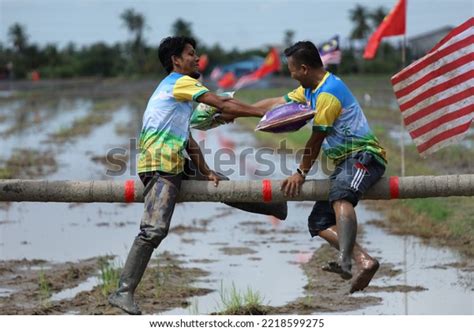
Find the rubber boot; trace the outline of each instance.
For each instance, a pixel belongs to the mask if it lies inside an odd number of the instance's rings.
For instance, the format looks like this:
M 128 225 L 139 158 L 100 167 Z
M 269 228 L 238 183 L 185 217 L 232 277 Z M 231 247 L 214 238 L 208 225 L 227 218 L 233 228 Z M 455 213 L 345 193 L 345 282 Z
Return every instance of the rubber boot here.
M 287 216 L 287 202 L 261 203 L 250 203 L 240 202 L 242 203 L 234 202 L 224 202 L 226 205 L 249 212 L 254 213 L 273 216 L 281 220 L 285 220 Z
M 111 305 L 119 308 L 132 315 L 140 315 L 141 313 L 139 306 L 136 303 L 134 299 L 134 292 L 142 277 L 153 252 L 154 248 L 152 245 L 144 241 L 140 237 L 136 237 L 129 253 L 124 267 L 121 274 L 117 291 L 109 296 L 108 300 Z

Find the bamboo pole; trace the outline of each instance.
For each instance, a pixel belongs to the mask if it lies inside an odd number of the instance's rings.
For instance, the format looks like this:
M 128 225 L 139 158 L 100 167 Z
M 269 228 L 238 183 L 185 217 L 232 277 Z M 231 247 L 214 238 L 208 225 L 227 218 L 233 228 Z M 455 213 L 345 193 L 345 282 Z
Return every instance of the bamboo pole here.
M 65 181 L 25 180 L 15 179 L 13 180 L 0 180 L 0 201 L 76 202 L 80 203 L 103 202 L 143 202 L 143 186 L 140 181 L 131 180 L 125 181 Z M 327 199 L 329 188 L 329 180 L 308 180 L 303 184 L 300 195 L 293 197 L 287 197 L 279 190 L 283 180 L 221 181 L 216 189 L 212 182 L 187 180 L 182 182 L 179 198 L 180 202 L 247 202 L 308 201 L 323 200 Z M 429 176 L 397 177 L 381 178 L 365 195 L 362 199 L 403 199 L 452 196 L 474 196 L 474 173 L 466 175 Z

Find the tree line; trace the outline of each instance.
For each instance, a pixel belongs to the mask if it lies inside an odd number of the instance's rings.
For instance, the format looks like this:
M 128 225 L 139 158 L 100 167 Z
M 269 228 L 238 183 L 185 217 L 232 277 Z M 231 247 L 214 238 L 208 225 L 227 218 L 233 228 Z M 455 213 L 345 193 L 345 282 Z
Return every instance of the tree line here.
M 27 78 L 34 71 L 38 71 L 43 78 L 66 78 L 90 76 L 111 77 L 140 77 L 164 75 L 164 71 L 159 62 L 158 55 L 158 45 L 154 46 L 147 45 L 144 39 L 144 31 L 147 25 L 144 15 L 132 9 L 127 9 L 120 16 L 121 21 L 130 34 L 130 39 L 124 42 L 119 42 L 112 45 L 102 42 L 80 47 L 71 42 L 61 49 L 54 44 L 48 44 L 42 47 L 30 42 L 27 32 L 26 27 L 17 22 L 8 28 L 8 45 L 0 44 L 0 78 L 13 78 L 22 79 Z M 349 18 L 354 25 L 350 35 L 350 45 L 342 50 L 342 61 L 340 65 L 331 69 L 343 74 L 354 73 L 392 73 L 400 69 L 401 63 L 399 47 L 387 43 L 382 43 L 376 59 L 372 61 L 363 61 L 362 56 L 362 51 L 368 37 L 380 23 L 387 13 L 386 8 L 380 7 L 372 11 L 361 5 L 356 5 L 349 13 Z M 235 61 L 245 59 L 253 55 L 265 56 L 269 49 L 254 49 L 241 51 L 236 48 L 226 52 L 218 43 L 211 46 L 206 45 L 205 41 L 198 38 L 194 35 L 191 23 L 179 18 L 171 26 L 171 34 L 194 37 L 198 42 L 199 53 L 208 55 L 210 63 L 204 74 L 208 74 L 213 66 L 231 63 Z M 291 45 L 294 41 L 294 31 L 288 29 L 284 34 L 282 42 L 285 47 Z

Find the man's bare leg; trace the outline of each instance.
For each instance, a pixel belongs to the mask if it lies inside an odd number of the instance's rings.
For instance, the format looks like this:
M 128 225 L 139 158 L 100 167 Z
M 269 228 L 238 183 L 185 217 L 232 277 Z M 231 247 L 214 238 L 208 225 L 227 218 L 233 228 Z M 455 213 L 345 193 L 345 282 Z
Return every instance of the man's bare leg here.
M 352 252 L 355 244 L 357 232 L 357 220 L 354 208 L 350 202 L 343 200 L 339 200 L 332 203 L 336 218 L 336 224 L 339 242 L 339 255 L 338 262 L 342 272 L 340 274 L 343 279 L 351 279 L 352 275 L 351 271 L 352 265 Z
M 353 250 L 352 257 L 355 261 L 357 266 L 357 273 L 352 282 L 350 293 L 363 290 L 367 287 L 379 267 L 379 262 L 371 256 L 356 242 Z M 320 231 L 318 235 L 329 243 L 333 247 L 339 250 L 339 241 L 336 226 L 333 226 L 325 230 Z M 323 270 L 332 272 L 336 272 L 331 266 L 338 264 L 335 262 L 330 262 L 328 266 L 323 267 Z

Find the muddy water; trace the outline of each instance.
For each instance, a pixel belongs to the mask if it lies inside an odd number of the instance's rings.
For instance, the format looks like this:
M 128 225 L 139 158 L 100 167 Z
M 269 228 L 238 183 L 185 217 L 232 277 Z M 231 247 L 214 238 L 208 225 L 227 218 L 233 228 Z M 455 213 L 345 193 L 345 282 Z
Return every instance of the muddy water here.
M 234 285 L 240 292 L 249 288 L 260 293 L 267 305 L 279 306 L 302 296 L 306 278 L 299 265 L 307 261 L 323 241 L 316 239 L 310 240 L 305 221 L 311 209 L 312 203 L 289 203 L 289 218 L 283 223 L 268 217 L 250 214 L 217 203 L 189 203 L 177 205 L 169 236 L 159 249 L 181 254 L 189 267 L 198 267 L 211 273 L 198 286 L 216 290 L 207 295 L 193 298 L 193 309 L 177 309 L 166 312 L 170 314 L 208 313 L 219 310 L 221 288 L 227 290 Z M 139 220 L 142 210 L 142 205 L 99 204 L 16 203 L 0 211 L 0 259 L 44 259 L 50 261 L 72 261 L 109 254 L 117 254 L 117 263 L 123 263 L 133 238 L 137 233 Z M 429 247 L 410 237 L 404 238 L 386 234 L 374 226 L 368 224 L 364 226 L 367 248 L 384 263 L 389 263 L 406 272 L 390 277 L 384 277 L 374 280 L 374 290 L 369 294 L 384 298 L 382 304 L 350 312 L 356 314 L 440 314 L 472 314 L 473 283 L 468 271 L 453 267 L 453 263 L 462 263 L 462 258 L 451 252 Z M 34 132 L 22 131 L 2 142 L 2 158 L 7 158 L 18 141 L 35 149 L 49 148 L 55 150 L 59 169 L 47 179 L 122 179 L 135 177 L 130 170 L 118 177 L 106 177 L 104 166 L 91 161 L 92 156 L 103 156 L 110 148 L 128 144 L 128 138 L 116 132 L 116 125 L 137 122 L 137 111 L 125 106 L 117 109 L 110 122 L 94 130 L 88 135 L 60 145 L 53 142 L 45 143 L 49 134 L 70 123 L 73 119 L 83 116 L 90 110 L 92 101 L 77 99 L 65 102 L 59 112 L 56 107 L 44 111 L 48 116 L 48 124 L 34 126 Z M 210 165 L 214 164 L 215 151 L 221 148 L 235 151 L 238 166 L 222 166 L 219 170 L 227 172 L 233 169 L 238 171 L 228 175 L 233 179 L 254 178 L 250 175 L 257 169 L 266 170 L 266 166 L 256 165 L 254 152 L 247 152 L 247 147 L 257 145 L 252 135 L 237 130 L 235 126 L 226 126 L 206 133 L 194 132 L 197 141 L 205 139 L 206 145 L 212 152 L 205 155 Z M 92 277 L 75 288 L 56 294 L 53 298 L 70 298 L 80 291 L 90 289 L 98 281 Z M 359 223 L 381 217 L 367 210 L 362 204 L 358 209 Z M 427 290 L 404 293 L 392 288 L 400 285 L 421 286 Z M 286 174 L 278 166 L 272 178 L 281 178 Z M 266 154 L 265 158 L 279 165 L 280 157 Z M 288 169 L 294 169 L 294 160 L 288 160 Z M 0 289 L 0 295 L 8 295 L 8 289 Z M 238 156 L 249 154 L 244 159 Z
M 50 149 L 56 146 L 46 143 L 50 135 L 63 128 L 70 126 L 73 121 L 85 115 L 90 111 L 92 104 L 91 100 L 77 99 L 71 100 L 63 99 L 47 105 L 35 105 L 19 102 L 12 103 L 2 108 L 1 114 L 6 115 L 6 120 L 0 124 L 0 134 L 3 133 L 2 142 L 2 152 L 1 157 L 5 159 L 9 157 L 15 148 L 31 148 L 43 150 Z M 13 127 L 17 130 L 8 130 Z M 19 113 L 23 114 L 21 116 L 17 115 Z
M 383 263 L 389 263 L 393 265 L 393 269 L 401 271 L 392 277 L 383 277 L 374 279 L 366 293 L 383 298 L 382 304 L 350 312 L 350 314 L 412 314 L 416 315 L 427 314 L 474 314 L 474 296 L 473 265 L 466 262 L 464 258 L 452 250 L 435 247 L 425 244 L 418 238 L 411 236 L 399 236 L 389 235 L 383 230 L 373 225 L 366 224 L 364 228 L 366 232 L 365 243 L 369 251 Z M 368 211 L 367 216 L 374 219 L 380 219 L 380 214 Z M 417 290 L 404 292 L 403 287 L 417 288 Z M 363 296 L 363 293 L 358 293 L 354 296 Z

